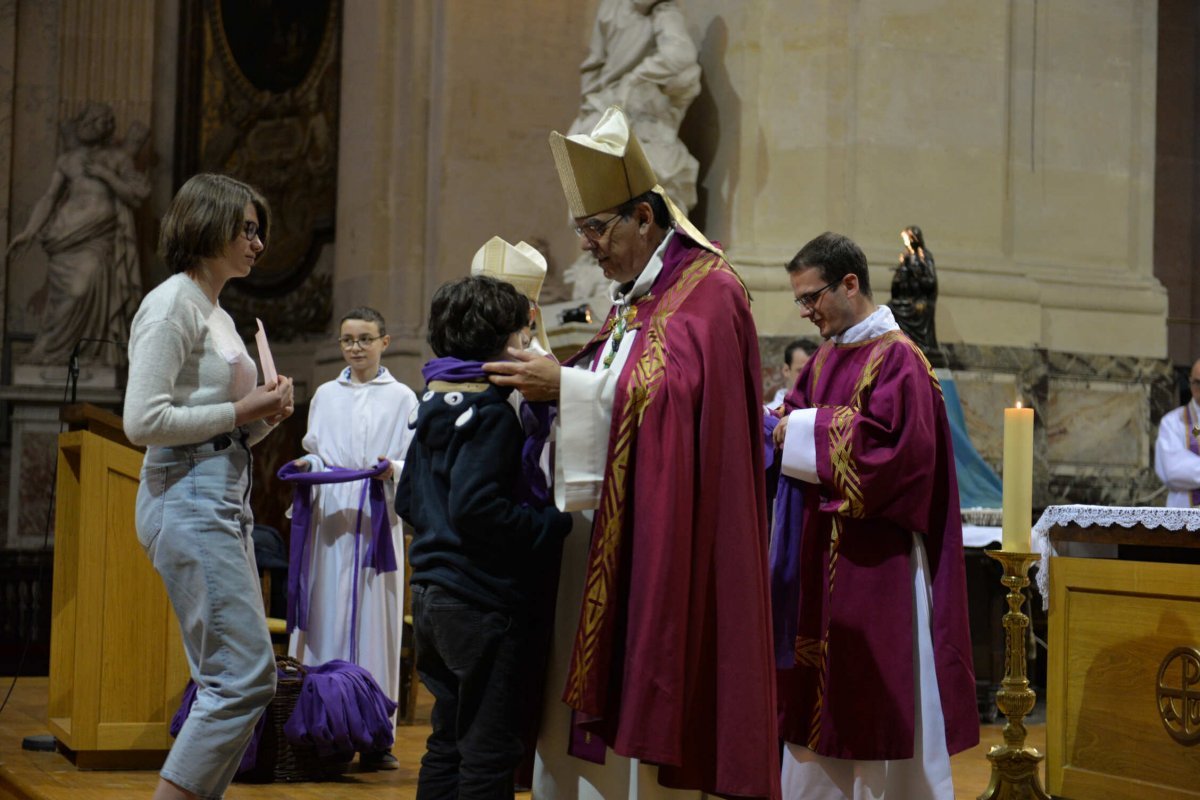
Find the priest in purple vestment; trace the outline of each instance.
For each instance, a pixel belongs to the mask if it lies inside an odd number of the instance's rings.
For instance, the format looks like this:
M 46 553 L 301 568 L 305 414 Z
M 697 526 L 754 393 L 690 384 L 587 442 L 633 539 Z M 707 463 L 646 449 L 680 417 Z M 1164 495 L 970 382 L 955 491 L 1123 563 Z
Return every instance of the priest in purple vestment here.
M 761 376 L 756 332 L 746 289 L 717 246 L 697 231 L 664 193 L 620 109 L 610 108 L 589 134 L 551 135 L 551 146 L 580 243 L 611 282 L 612 308 L 596 337 L 562 366 L 542 356 L 512 352 L 513 361 L 485 365 L 499 385 L 516 386 L 527 399 L 558 401 L 554 488 L 557 504 L 591 526 L 590 548 L 563 558 L 557 628 L 533 789 L 539 800 L 662 796 L 663 786 L 740 797 L 779 798 L 778 746 L 770 626 L 762 435 Z
M 783 457 L 771 550 L 772 595 L 781 734 L 786 742 L 782 775 L 783 795 L 790 800 L 872 797 L 911 800 L 954 797 L 948 756 L 977 744 L 979 736 L 957 486 L 949 425 L 938 379 L 919 348 L 898 327 L 888 307 L 873 303 L 865 254 L 847 237 L 827 232 L 805 245 L 786 267 L 798 307 L 825 339 L 786 397 L 773 438 Z

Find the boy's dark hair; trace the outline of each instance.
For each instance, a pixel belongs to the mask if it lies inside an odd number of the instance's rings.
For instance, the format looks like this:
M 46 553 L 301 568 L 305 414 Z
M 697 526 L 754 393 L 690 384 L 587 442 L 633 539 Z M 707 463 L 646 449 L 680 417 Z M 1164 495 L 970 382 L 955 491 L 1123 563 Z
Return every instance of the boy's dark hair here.
M 792 274 L 811 268 L 819 269 L 822 279 L 826 282 L 838 281 L 849 273 L 857 276 L 861 293 L 867 298 L 871 297 L 867 260 L 861 249 L 850 238 L 831 232 L 825 232 L 804 245 L 798 253 L 786 265 L 787 273 Z
M 359 320 L 376 324 L 380 336 L 386 335 L 386 324 L 384 318 L 380 312 L 370 307 L 360 306 L 352 309 L 345 314 L 339 321 L 338 330 L 340 333 L 341 325 L 348 320 Z
M 437 357 L 453 357 L 470 361 L 485 361 L 501 355 L 510 336 L 529 324 L 529 300 L 510 284 L 480 274 L 459 279 L 440 286 L 432 298 L 427 341 Z
M 809 357 L 817 350 L 817 344 L 807 339 L 797 339 L 788 344 L 785 349 L 784 354 L 783 363 L 789 367 L 791 366 L 793 356 L 796 350 L 803 350 Z

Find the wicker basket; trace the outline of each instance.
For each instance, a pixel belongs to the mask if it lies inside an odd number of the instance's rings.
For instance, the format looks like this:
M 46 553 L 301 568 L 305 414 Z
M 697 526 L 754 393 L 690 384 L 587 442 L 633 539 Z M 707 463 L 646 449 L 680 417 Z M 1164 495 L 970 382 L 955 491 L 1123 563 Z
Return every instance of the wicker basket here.
M 265 712 L 266 720 L 258 748 L 255 767 L 236 776 L 238 781 L 256 783 L 311 781 L 320 781 L 335 777 L 345 771 L 345 763 L 332 763 L 319 757 L 314 747 L 294 744 L 287 739 L 283 729 L 298 701 L 306 672 L 304 667 L 295 659 L 285 656 L 275 656 L 279 673 L 276 694 Z

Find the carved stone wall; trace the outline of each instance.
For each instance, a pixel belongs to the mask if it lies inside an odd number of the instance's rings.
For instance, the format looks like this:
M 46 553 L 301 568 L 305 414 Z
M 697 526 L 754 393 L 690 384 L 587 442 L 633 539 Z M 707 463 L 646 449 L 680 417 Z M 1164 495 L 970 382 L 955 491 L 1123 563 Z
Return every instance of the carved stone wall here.
M 273 207 L 268 248 L 249 277 L 229 284 L 221 299 L 245 336 L 253 333 L 255 317 L 262 319 L 273 341 L 284 342 L 325 333 L 332 314 L 332 263 L 330 249 L 336 216 L 341 44 L 341 0 L 301 3 L 279 0 L 249 7 L 235 0 L 184 0 L 181 36 L 182 70 L 176 185 L 198 172 L 222 172 L 256 185 Z

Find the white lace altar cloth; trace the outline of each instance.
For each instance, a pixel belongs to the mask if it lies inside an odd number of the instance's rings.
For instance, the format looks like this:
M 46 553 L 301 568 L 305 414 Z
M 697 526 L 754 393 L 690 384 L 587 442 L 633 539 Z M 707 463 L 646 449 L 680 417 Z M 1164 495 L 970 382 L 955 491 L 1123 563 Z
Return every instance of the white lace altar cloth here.
M 1091 545 L 1087 543 L 1065 542 L 1055 546 L 1049 540 L 1049 530 L 1055 526 L 1073 524 L 1083 527 L 1119 525 L 1127 529 L 1140 525 L 1150 529 L 1163 529 L 1171 531 L 1200 531 L 1200 509 L 1156 507 L 1116 507 L 1085 505 L 1048 506 L 1032 529 L 1032 549 L 1041 556 L 1035 584 L 1043 599 L 1043 608 L 1049 608 L 1049 560 L 1051 556 L 1062 555 L 1104 557 L 1116 557 L 1116 545 Z M 1065 546 L 1070 547 L 1070 552 L 1062 552 Z

